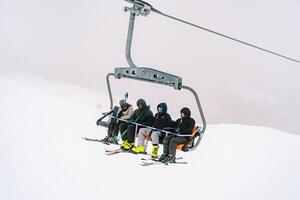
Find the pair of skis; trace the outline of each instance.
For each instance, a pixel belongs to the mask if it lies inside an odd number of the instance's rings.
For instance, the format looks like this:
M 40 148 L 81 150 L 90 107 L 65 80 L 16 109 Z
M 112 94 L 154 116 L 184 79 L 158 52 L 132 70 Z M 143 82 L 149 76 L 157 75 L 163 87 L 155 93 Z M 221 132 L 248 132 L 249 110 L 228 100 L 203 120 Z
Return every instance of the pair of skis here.
M 161 164 L 166 164 L 164 165 L 173 164 L 187 164 L 187 162 L 183 161 L 176 161 L 184 158 L 180 157 L 177 157 L 175 163 L 165 162 L 161 162 L 157 159 L 153 158 L 141 158 L 141 162 L 140 165 L 143 166 L 147 166 Z M 110 149 L 105 149 L 105 155 L 109 155 L 108 156 L 117 154 L 122 153 L 128 153 L 137 154 L 132 151 L 124 151 L 123 149 L 119 148 L 118 149 L 108 150 Z M 103 143 L 107 145 L 110 145 L 110 143 L 107 143 L 101 140 L 97 139 L 93 139 L 85 137 L 83 137 L 81 138 L 87 141 L 91 141 Z
M 187 164 L 187 162 L 185 161 L 177 161 L 182 159 L 184 158 L 182 157 L 177 157 L 176 160 L 176 162 L 173 163 L 169 162 L 162 162 L 155 158 L 141 158 L 141 162 L 140 165 L 143 166 L 148 166 L 162 164 L 168 165 L 169 164 Z M 117 154 L 122 153 L 130 153 L 137 154 L 131 151 L 125 151 L 119 148 L 114 150 L 105 149 L 105 155 L 109 155 L 108 156 Z
M 173 164 L 188 164 L 188 162 L 184 161 L 177 161 L 183 159 L 182 157 L 176 157 L 176 161 L 174 162 L 162 162 L 157 159 L 151 158 L 141 158 L 141 162 L 140 165 L 142 166 L 146 166 L 157 165 L 162 164 L 166 165 Z

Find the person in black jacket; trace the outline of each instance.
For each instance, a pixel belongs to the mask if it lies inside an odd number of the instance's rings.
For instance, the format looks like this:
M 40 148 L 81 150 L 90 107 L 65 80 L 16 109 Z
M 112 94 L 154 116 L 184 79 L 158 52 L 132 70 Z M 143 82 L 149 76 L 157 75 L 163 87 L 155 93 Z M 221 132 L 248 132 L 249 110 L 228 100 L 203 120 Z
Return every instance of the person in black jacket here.
M 137 143 L 136 147 L 132 148 L 133 153 L 146 153 L 145 138 L 145 136 L 149 136 L 151 134 L 152 145 L 153 145 L 151 156 L 153 158 L 157 158 L 158 156 L 159 143 L 160 139 L 164 138 L 165 134 L 164 132 L 160 131 L 161 130 L 165 128 L 167 127 L 171 127 L 173 122 L 170 116 L 167 112 L 167 104 L 165 103 L 161 103 L 157 105 L 157 114 L 156 112 L 152 125 L 153 128 L 161 129 L 157 130 L 149 128 L 141 128 L 138 133 Z
M 151 110 L 149 105 L 148 107 L 144 99 L 140 99 L 137 101 L 137 105 L 138 109 L 135 110 L 132 116 L 129 120 L 129 121 L 137 123 L 148 126 L 151 126 L 153 119 L 153 114 Z M 122 123 L 119 128 L 120 130 L 123 142 L 121 145 L 121 149 L 126 150 L 130 150 L 133 146 L 134 141 L 135 137 L 135 131 L 136 125 L 134 124 L 126 123 Z M 139 130 L 140 126 L 137 126 L 137 131 Z
M 181 114 L 181 118 L 177 119 L 174 126 L 175 130 L 177 133 L 177 135 L 169 135 L 164 138 L 163 149 L 163 153 L 159 159 L 159 161 L 164 162 L 175 162 L 176 148 L 177 144 L 186 144 L 188 141 L 190 136 L 179 136 L 182 135 L 188 135 L 192 134 L 192 130 L 195 125 L 195 122 L 193 118 L 191 118 L 191 113 L 189 108 L 185 107 L 183 108 L 182 108 L 180 112 Z

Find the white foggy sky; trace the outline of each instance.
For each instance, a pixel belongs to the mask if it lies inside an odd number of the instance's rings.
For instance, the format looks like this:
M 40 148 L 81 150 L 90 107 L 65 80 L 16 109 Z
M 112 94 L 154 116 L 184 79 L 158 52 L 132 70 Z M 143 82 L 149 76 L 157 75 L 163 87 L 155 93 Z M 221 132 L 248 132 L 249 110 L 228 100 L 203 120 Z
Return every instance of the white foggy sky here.
M 139 66 L 151 67 L 181 76 L 185 85 L 192 87 L 198 92 L 208 123 L 228 122 L 270 126 L 294 133 L 300 133 L 299 123 L 300 115 L 300 92 L 299 83 L 300 65 L 253 49 L 159 16 L 153 13 L 146 18 L 137 17 L 133 41 L 132 54 L 135 63 Z M 125 47 L 128 22 L 128 13 L 121 12 L 125 2 L 120 0 L 112 1 L 83 1 L 75 0 L 45 1 L 30 0 L 26 1 L 14 0 L 1 0 L 0 5 L 0 67 L 40 74 L 52 79 L 61 80 L 106 92 L 105 78 L 106 74 L 113 71 L 114 67 L 128 66 L 125 57 Z M 296 0 L 239 1 L 235 0 L 223 1 L 149 1 L 156 9 L 214 30 L 300 60 L 300 2 Z M 177 91 L 167 88 L 128 81 L 119 81 L 113 80 L 116 99 L 125 91 L 129 91 L 132 103 L 138 98 L 142 96 L 154 107 L 163 100 L 169 103 L 170 111 L 175 115 L 182 104 L 193 108 L 193 115 L 197 118 L 194 101 L 190 98 L 186 99 L 185 92 L 179 100 Z

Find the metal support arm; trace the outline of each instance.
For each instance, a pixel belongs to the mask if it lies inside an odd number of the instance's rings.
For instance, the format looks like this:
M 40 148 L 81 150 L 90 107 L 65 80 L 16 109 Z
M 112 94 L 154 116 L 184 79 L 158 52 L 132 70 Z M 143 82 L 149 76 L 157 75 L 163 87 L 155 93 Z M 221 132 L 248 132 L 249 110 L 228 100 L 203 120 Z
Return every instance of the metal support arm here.
M 126 58 L 128 63 L 130 67 L 136 68 L 137 67 L 134 63 L 131 56 L 131 51 L 132 41 L 134 26 L 135 20 L 135 16 L 136 14 L 132 12 L 130 12 L 130 17 L 128 30 L 126 46 Z

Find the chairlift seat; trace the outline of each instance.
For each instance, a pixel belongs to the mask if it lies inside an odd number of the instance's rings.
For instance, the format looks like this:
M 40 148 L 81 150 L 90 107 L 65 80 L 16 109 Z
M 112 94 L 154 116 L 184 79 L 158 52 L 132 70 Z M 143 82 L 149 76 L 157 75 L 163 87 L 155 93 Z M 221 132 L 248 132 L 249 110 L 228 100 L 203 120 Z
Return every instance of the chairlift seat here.
M 198 136 L 200 136 L 199 131 L 201 127 L 198 125 L 197 125 L 193 127 L 191 137 L 190 135 L 189 141 L 185 144 L 178 144 L 176 148 L 178 150 L 184 151 L 185 152 L 190 151 L 188 150 L 194 146 L 194 139 Z M 151 134 L 149 135 L 144 137 L 146 142 L 152 141 L 151 138 Z M 135 135 L 138 136 L 138 134 Z M 160 144 L 162 144 L 161 142 Z
M 199 137 L 199 134 L 200 126 L 197 125 L 193 127 L 191 136 L 190 137 L 188 142 L 184 144 L 178 144 L 176 148 L 178 150 L 184 151 L 185 152 L 190 151 L 188 150 L 194 146 L 194 140 L 198 135 Z

